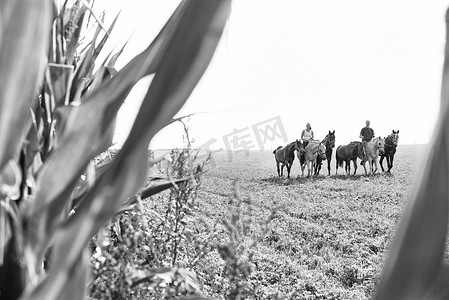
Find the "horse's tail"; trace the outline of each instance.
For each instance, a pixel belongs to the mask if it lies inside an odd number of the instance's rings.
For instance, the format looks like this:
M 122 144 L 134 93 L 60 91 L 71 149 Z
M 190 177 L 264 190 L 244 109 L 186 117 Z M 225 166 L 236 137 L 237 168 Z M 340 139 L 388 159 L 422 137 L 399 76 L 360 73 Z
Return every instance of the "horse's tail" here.
M 339 167 L 343 168 L 343 160 L 341 160 L 337 158 L 337 162 L 338 166 Z
M 336 152 L 336 156 L 335 154 L 336 160 L 336 165 L 339 167 L 343 167 L 343 161 L 344 161 L 339 155 L 339 151 L 342 146 L 343 145 L 341 145 L 337 147 Z

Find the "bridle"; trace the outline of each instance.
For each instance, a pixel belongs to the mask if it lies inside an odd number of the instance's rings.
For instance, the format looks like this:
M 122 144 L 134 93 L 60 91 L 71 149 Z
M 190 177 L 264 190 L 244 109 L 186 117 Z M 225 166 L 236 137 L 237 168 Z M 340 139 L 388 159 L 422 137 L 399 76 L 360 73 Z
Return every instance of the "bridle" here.
M 323 143 L 324 144 L 327 149 L 328 147 L 333 148 L 332 145 L 332 144 L 330 140 L 329 134 L 327 135 L 326 136 L 321 143 Z M 334 145 L 335 147 L 335 144 Z
M 374 147 L 379 150 L 381 147 L 381 146 L 376 145 L 379 143 L 373 143 L 373 147 Z M 373 140 L 378 140 L 381 138 L 379 137 L 378 137 Z M 385 142 L 384 140 L 384 144 L 385 146 Z
M 317 153 L 318 155 L 323 156 L 325 155 L 325 150 L 324 153 L 321 149 L 320 145 L 324 144 L 322 143 L 324 142 L 320 142 L 317 149 Z M 324 143 L 325 147 L 326 147 L 326 146 Z
M 299 147 L 298 142 L 297 140 L 295 143 L 295 150 L 299 152 L 300 155 L 304 155 L 305 151 L 305 149 L 303 145 L 301 143 L 301 147 Z
M 388 136 L 387 137 L 384 142 L 385 145 L 391 147 L 395 147 L 397 146 L 397 142 L 395 145 L 394 143 L 388 144 L 387 141 L 390 137 L 391 140 L 393 140 L 393 136 L 395 136 L 395 134 L 391 134 Z

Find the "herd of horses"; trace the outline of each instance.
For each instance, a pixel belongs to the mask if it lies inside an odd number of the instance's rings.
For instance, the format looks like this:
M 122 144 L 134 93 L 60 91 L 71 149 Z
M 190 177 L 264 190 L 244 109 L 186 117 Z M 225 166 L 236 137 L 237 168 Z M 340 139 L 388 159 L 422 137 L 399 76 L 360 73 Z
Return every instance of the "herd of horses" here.
M 353 175 L 355 175 L 357 170 L 357 159 L 360 159 L 366 175 L 369 174 L 365 165 L 367 162 L 371 173 L 375 174 L 378 169 L 378 158 L 380 157 L 380 165 L 383 172 L 385 172 L 383 165 L 383 160 L 386 159 L 388 168 L 386 172 L 390 173 L 393 166 L 394 155 L 395 155 L 399 137 L 399 130 L 393 132 L 385 138 L 379 137 L 375 137 L 369 142 L 363 143 L 358 141 L 354 141 L 346 145 L 341 145 L 337 147 L 335 156 L 336 160 L 336 166 L 335 175 L 337 175 L 339 166 L 343 168 L 343 163 L 345 163 L 345 170 L 347 175 L 351 175 L 351 161 L 353 164 Z M 312 175 L 318 175 L 321 169 L 322 161 L 327 160 L 328 175 L 331 176 L 331 162 L 333 150 L 335 146 L 335 130 L 329 132 L 323 140 L 311 140 L 305 148 L 301 141 L 297 140 L 289 144 L 284 147 L 280 146 L 274 151 L 278 175 L 282 178 L 284 167 L 287 167 L 287 178 L 290 178 L 290 174 L 295 156 L 295 151 L 301 166 L 302 176 L 303 178 L 306 165 L 309 178 Z

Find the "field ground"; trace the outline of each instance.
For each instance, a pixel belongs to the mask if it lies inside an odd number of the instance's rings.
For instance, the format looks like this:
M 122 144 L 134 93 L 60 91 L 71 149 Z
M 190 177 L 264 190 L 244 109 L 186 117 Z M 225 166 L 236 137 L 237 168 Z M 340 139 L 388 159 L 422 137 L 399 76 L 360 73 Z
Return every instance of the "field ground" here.
M 323 176 L 328 173 L 324 164 L 320 176 L 313 178 L 297 178 L 301 171 L 297 158 L 292 168 L 292 178 L 288 180 L 277 177 L 274 156 L 271 151 L 252 151 L 247 155 L 240 153 L 219 152 L 214 154 L 213 168 L 202 179 L 203 184 L 198 196 L 199 213 L 213 221 L 218 222 L 225 217 L 230 202 L 233 197 L 233 182 L 237 179 L 238 185 L 237 191 L 240 199 L 252 201 L 254 234 L 260 229 L 257 224 L 267 219 L 274 206 L 283 205 L 285 210 L 279 212 L 276 218 L 272 220 L 268 233 L 255 248 L 254 269 L 250 281 L 257 286 L 254 299 L 359 299 L 371 299 L 380 275 L 384 259 L 406 201 L 406 196 L 425 154 L 426 146 L 421 145 L 412 146 L 398 146 L 394 167 L 391 174 L 382 173 L 371 176 L 364 176 L 363 167 L 359 166 L 356 176 L 345 177 L 344 170 L 340 168 L 337 176 Z M 332 157 L 331 174 L 335 174 L 335 157 Z M 210 286 L 210 290 L 217 290 L 216 286 Z

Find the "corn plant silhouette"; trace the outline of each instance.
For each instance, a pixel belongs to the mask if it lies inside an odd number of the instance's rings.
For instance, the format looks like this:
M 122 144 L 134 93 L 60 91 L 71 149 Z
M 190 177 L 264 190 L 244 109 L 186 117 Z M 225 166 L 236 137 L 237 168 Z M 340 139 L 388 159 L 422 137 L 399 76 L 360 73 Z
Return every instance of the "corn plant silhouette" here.
M 100 227 L 116 213 L 127 199 L 134 196 L 146 179 L 148 145 L 153 136 L 169 123 L 188 98 L 205 71 L 213 55 L 230 12 L 231 0 L 188 0 L 182 1 L 152 43 L 120 70 L 114 69 L 114 64 L 123 49 L 108 57 L 95 71 L 95 65 L 115 23 L 108 28 L 102 24 L 102 17 L 94 16 L 89 1 L 78 0 L 58 6 L 58 1 L 41 0 L 29 1 L 6 0 L 1 2 L 0 51 L 0 293 L 1 299 L 85 299 L 88 276 L 87 243 Z M 91 161 L 111 145 L 118 110 L 135 84 L 146 75 L 154 75 L 131 130 L 122 148 L 107 167 L 96 170 Z M 87 40 L 82 29 L 92 23 L 94 35 Z M 173 185 L 168 184 L 156 186 L 146 193 L 153 194 Z M 52 255 L 46 270 L 41 268 L 50 247 Z
M 449 265 L 443 258 L 446 243 L 449 213 L 449 193 L 448 185 L 449 173 L 449 53 L 448 39 L 449 35 L 449 9 L 446 13 L 446 42 L 441 94 L 440 114 L 429 147 L 426 160 L 413 191 L 409 194 L 408 203 L 393 241 L 389 256 L 385 263 L 380 282 L 377 288 L 375 299 L 393 299 L 397 300 L 404 299 L 449 299 Z

